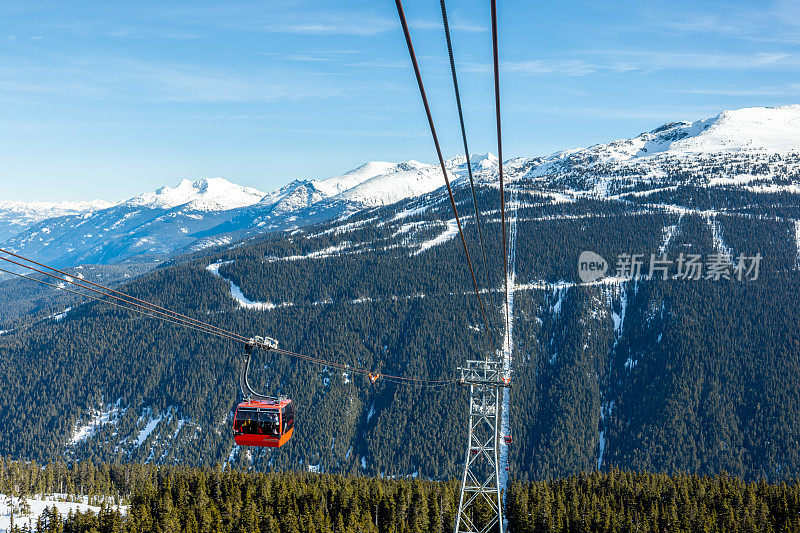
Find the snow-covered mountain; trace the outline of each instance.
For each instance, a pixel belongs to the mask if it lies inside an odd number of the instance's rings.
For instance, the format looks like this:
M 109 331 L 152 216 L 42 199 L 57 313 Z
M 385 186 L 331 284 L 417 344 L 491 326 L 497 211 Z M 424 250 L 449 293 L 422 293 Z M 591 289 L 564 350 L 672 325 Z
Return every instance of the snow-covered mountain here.
M 355 204 L 361 207 L 389 204 L 404 198 L 428 192 L 441 186 L 440 167 L 412 161 L 393 163 L 379 161 L 369 162 L 342 175 L 325 179 L 297 180 L 266 196 L 255 206 L 254 210 L 280 214 L 304 208 L 324 200 L 336 199 Z
M 280 230 L 347 216 L 364 209 L 386 205 L 431 192 L 444 186 L 439 164 L 433 165 L 412 160 L 398 163 L 376 161 L 367 163 L 344 174 L 324 179 L 295 180 L 287 185 L 265 196 L 259 203 L 243 209 L 234 217 L 208 232 L 208 236 L 231 233 L 240 237 L 243 233 Z M 451 180 L 457 181 L 467 175 L 463 156 L 446 161 Z M 475 156 L 473 164 L 482 167 L 496 165 L 496 157 L 491 154 Z
M 160 188 L 153 192 L 148 192 L 135 197 L 125 202 L 124 205 L 135 207 L 144 207 L 154 209 L 171 209 L 179 207 L 185 211 L 221 211 L 244 207 L 258 202 L 264 197 L 264 193 L 254 188 L 240 186 L 221 178 L 205 178 L 192 181 L 184 179 L 174 188 L 166 186 Z
M 739 185 L 753 187 L 776 187 L 776 178 L 780 181 L 789 176 L 796 176 L 798 168 L 797 156 L 800 152 L 800 104 L 773 108 L 757 107 L 724 112 L 713 118 L 689 122 L 669 123 L 630 139 L 618 140 L 581 149 L 566 150 L 547 156 L 526 177 L 540 180 L 549 187 L 567 188 L 602 196 L 690 183 L 702 185 Z
M 91 200 L 93 201 L 63 202 L 46 202 L 34 201 L 30 202 L 14 201 L 0 201 L 0 242 L 5 240 L 25 230 L 38 222 L 49 218 L 86 213 L 108 208 L 115 204 L 102 200 Z
M 265 194 L 253 188 L 240 186 L 221 178 L 206 178 L 193 181 L 183 180 L 174 188 L 165 186 L 104 209 L 46 219 L 34 225 L 5 242 L 5 246 L 56 264 L 65 266 L 88 263 L 106 264 L 118 262 L 136 256 L 151 258 L 155 255 L 168 254 L 198 242 L 197 234 L 219 224 L 230 217 L 232 212 L 260 201 Z
M 549 163 L 580 156 L 593 159 L 598 163 L 644 161 L 668 156 L 689 158 L 710 155 L 752 153 L 783 154 L 800 151 L 800 104 L 774 108 L 747 108 L 724 112 L 713 118 L 689 122 L 675 122 L 669 123 L 631 139 L 618 140 L 584 149 L 559 152 L 544 159 Z M 537 172 L 545 173 L 551 167 L 545 163 Z
M 267 195 L 253 188 L 240 186 L 220 178 L 181 181 L 176 187 L 163 187 L 121 203 L 41 220 L 7 241 L 3 245 L 58 264 L 113 263 L 139 256 L 148 257 L 224 244 L 247 235 L 298 227 L 330 219 L 344 219 L 355 213 L 431 193 L 444 186 L 439 166 L 411 160 L 402 163 L 372 161 L 348 172 L 325 179 L 297 179 Z M 543 157 L 522 157 L 507 162 L 508 179 L 529 179 L 533 188 L 599 197 L 622 197 L 684 184 L 708 186 L 733 185 L 753 191 L 800 191 L 800 183 L 795 183 L 800 172 L 800 105 L 771 108 L 749 108 L 723 112 L 716 117 L 690 122 L 672 122 L 637 136 L 585 148 L 562 151 Z M 492 153 L 470 157 L 478 186 L 496 186 L 497 159 Z M 466 159 L 459 155 L 445 162 L 455 188 L 466 187 Z

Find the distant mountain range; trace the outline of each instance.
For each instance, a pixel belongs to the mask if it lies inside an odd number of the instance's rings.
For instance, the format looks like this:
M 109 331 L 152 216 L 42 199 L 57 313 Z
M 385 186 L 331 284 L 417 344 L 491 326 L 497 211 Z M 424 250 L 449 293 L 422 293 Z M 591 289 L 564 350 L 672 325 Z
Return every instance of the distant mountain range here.
M 402 163 L 370 162 L 340 176 L 323 179 L 298 179 L 268 194 L 218 178 L 181 181 L 175 188 L 165 186 L 114 205 L 103 201 L 55 204 L 11 202 L 0 202 L 0 241 L 4 246 L 61 266 L 84 264 L 112 264 L 124 261 L 149 262 L 170 253 L 194 251 L 225 244 L 249 235 L 292 228 L 349 216 L 367 208 L 382 206 L 427 193 L 444 186 L 438 166 L 411 160 Z M 599 197 L 629 195 L 678 184 L 735 185 L 756 192 L 797 192 L 797 186 L 784 179 L 798 174 L 799 165 L 780 156 L 800 150 L 800 105 L 772 108 L 749 108 L 724 112 L 716 117 L 692 122 L 672 122 L 631 139 L 618 140 L 581 149 L 567 150 L 543 157 L 519 158 L 506 163 L 543 187 Z M 493 179 L 497 161 L 493 154 L 473 156 L 471 163 L 479 179 Z M 446 161 L 447 167 L 457 187 L 465 185 L 466 167 L 463 155 Z
M 83 214 L 111 207 L 113 203 L 102 200 L 97 200 L 85 202 L 38 202 L 4 201 L 0 200 L 0 242 L 20 233 L 38 222 L 51 218 L 79 214 Z
M 409 161 L 400 163 L 370 162 L 342 175 L 322 180 L 296 180 L 268 195 L 254 188 L 237 185 L 221 178 L 206 178 L 193 181 L 183 180 L 174 188 L 166 186 L 116 204 L 93 202 L 70 204 L 72 210 L 55 211 L 49 204 L 10 204 L 4 209 L 0 206 L 0 219 L 14 217 L 16 213 L 27 212 L 27 217 L 15 216 L 15 227 L 20 230 L 5 240 L 4 246 L 61 266 L 84 264 L 109 264 L 132 260 L 145 261 L 178 251 L 193 251 L 230 242 L 249 233 L 259 233 L 300 226 L 351 214 L 365 208 L 386 205 L 435 190 L 443 184 L 438 166 Z M 489 155 L 473 157 L 473 164 L 479 168 L 496 166 L 496 156 Z M 447 161 L 455 179 L 465 172 L 464 157 Z

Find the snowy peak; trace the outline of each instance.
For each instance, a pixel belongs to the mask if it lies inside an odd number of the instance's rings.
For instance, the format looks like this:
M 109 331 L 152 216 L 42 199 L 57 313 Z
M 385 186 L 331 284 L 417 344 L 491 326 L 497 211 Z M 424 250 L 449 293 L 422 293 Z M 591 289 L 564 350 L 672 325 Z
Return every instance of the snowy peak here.
M 572 149 L 554 153 L 544 158 L 544 162 L 532 174 L 533 178 L 564 170 L 570 165 L 591 166 L 596 164 L 633 163 L 647 163 L 658 158 L 678 157 L 682 159 L 713 154 L 721 155 L 738 153 L 783 154 L 800 151 L 800 104 L 778 107 L 756 107 L 722 112 L 718 116 L 691 122 L 671 122 L 631 139 L 622 139 L 581 149 Z
M 414 160 L 397 163 L 393 163 L 381 161 L 372 161 L 358 167 L 341 175 L 328 178 L 321 180 L 313 180 L 316 188 L 325 194 L 332 196 L 352 189 L 367 181 L 380 176 L 387 176 L 400 172 L 415 171 L 429 167 L 431 166 Z
M 495 171 L 498 167 L 498 160 L 497 156 L 491 153 L 473 154 L 470 157 L 470 165 L 473 171 L 477 173 L 484 171 Z M 455 172 L 467 172 L 465 156 L 459 155 L 448 159 L 445 163 L 448 169 Z
M 203 178 L 192 181 L 184 179 L 174 188 L 167 186 L 162 187 L 153 192 L 144 193 L 129 200 L 124 204 L 136 207 L 143 207 L 163 209 L 170 209 L 181 206 L 190 211 L 221 211 L 249 206 L 257 203 L 264 197 L 264 193 L 254 188 L 237 185 L 222 178 Z
M 487 153 L 485 154 L 477 154 L 471 155 L 470 160 L 471 165 L 475 168 L 485 170 L 489 170 L 494 168 L 498 166 L 499 161 L 497 156 L 491 153 Z
M 290 183 L 264 196 L 258 204 L 258 208 L 271 208 L 274 214 L 279 214 L 288 212 L 303 208 L 329 196 L 319 191 L 315 186 L 315 180 L 301 180 L 295 179 Z
M 685 134 L 683 138 L 672 143 L 669 151 L 693 154 L 704 153 L 714 153 L 743 150 L 778 153 L 786 153 L 800 150 L 800 104 L 778 107 L 755 107 L 723 112 L 713 119 L 698 121 L 681 127 Z
M 325 200 L 350 202 L 365 206 L 383 205 L 431 190 L 430 185 L 419 185 L 430 180 L 419 177 L 428 174 L 433 170 L 438 171 L 439 167 L 412 160 L 398 163 L 379 161 L 369 162 L 341 175 L 323 179 L 295 180 L 283 187 L 264 196 L 257 207 L 270 209 L 273 214 L 281 214 L 301 209 Z
M 619 143 L 620 151 L 619 155 L 630 157 L 645 157 L 664 152 L 674 155 L 696 155 L 743 151 L 751 151 L 775 153 L 786 153 L 800 150 L 800 104 L 780 107 L 758 107 L 724 111 L 716 117 L 692 122 L 675 122 L 666 124 L 627 142 L 618 140 L 608 145 L 612 146 Z

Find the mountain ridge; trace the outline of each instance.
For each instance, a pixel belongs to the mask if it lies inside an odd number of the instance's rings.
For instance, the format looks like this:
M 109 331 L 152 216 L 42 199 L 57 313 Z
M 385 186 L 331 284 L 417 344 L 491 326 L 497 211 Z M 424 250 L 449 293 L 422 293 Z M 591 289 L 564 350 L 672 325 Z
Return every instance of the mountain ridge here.
M 438 165 L 411 160 L 402 162 L 370 161 L 338 176 L 298 179 L 267 193 L 220 178 L 183 179 L 176 187 L 164 186 L 108 207 L 35 221 L 22 231 L 5 239 L 4 246 L 63 265 L 94 262 L 111 263 L 199 249 L 224 244 L 255 234 L 298 227 L 348 216 L 364 209 L 374 208 L 435 191 L 444 185 Z M 545 188 L 557 188 L 576 194 L 603 196 L 644 192 L 691 181 L 708 185 L 733 185 L 773 191 L 781 187 L 795 190 L 796 186 L 777 183 L 772 177 L 800 171 L 796 162 L 771 160 L 800 152 L 800 104 L 773 108 L 759 107 L 724 111 L 715 117 L 689 122 L 670 122 L 629 139 L 620 139 L 583 148 L 560 151 L 543 157 L 522 157 L 504 163 L 528 168 L 526 178 L 537 180 Z M 472 155 L 469 160 L 479 184 L 496 178 L 497 157 L 489 153 Z M 455 188 L 463 186 L 467 172 L 465 156 L 454 156 L 445 163 Z M 699 161 L 705 168 L 688 178 L 692 161 Z M 677 167 L 683 168 L 681 177 L 674 174 Z

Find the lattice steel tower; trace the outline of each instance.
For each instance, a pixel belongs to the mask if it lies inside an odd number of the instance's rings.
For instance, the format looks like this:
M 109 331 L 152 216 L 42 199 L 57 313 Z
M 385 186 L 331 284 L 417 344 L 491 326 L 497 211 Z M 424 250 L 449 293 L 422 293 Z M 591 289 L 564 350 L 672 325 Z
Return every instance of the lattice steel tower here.
M 502 359 L 480 361 L 476 360 L 468 360 L 466 366 L 459 368 L 461 372 L 460 383 L 470 388 L 468 440 L 455 533 L 487 533 L 496 529 L 501 533 L 504 529 L 498 458 L 499 434 L 501 419 L 502 388 L 509 385 L 503 369 Z M 480 504 L 485 502 L 489 507 L 481 509 Z

